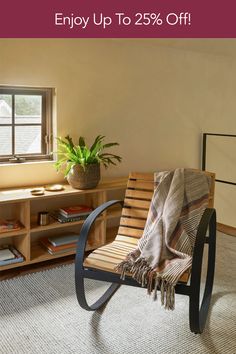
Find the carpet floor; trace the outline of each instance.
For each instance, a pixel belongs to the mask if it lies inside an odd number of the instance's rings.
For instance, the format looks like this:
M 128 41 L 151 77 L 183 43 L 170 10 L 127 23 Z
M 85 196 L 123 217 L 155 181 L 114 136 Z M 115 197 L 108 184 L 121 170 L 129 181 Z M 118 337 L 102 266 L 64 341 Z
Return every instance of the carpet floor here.
M 146 294 L 144 289 L 122 286 L 103 310 L 96 312 L 88 312 L 81 309 L 76 300 L 74 285 L 74 265 L 65 266 L 0 282 L 0 354 L 69 354 L 73 353 L 94 354 L 98 353 L 105 354 L 152 354 L 185 354 L 189 353 L 200 354 L 236 354 L 236 238 L 218 233 L 217 246 L 217 252 L 216 275 L 210 314 L 207 327 L 202 335 L 195 335 L 189 331 L 188 314 L 188 297 L 176 294 L 176 309 L 172 311 L 165 311 L 160 305 L 159 301 L 154 302 Z M 86 286 L 90 301 L 97 298 L 106 288 L 107 284 L 94 281 L 87 281 Z

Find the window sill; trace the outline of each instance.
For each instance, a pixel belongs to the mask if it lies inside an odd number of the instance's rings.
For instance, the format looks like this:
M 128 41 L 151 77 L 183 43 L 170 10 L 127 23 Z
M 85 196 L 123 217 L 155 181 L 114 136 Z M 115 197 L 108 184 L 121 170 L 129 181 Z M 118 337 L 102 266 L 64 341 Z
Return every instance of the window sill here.
M 49 164 L 53 164 L 57 161 L 55 160 L 41 160 L 39 161 L 33 161 L 17 162 L 4 162 L 0 163 L 0 168 L 3 167 L 16 166 L 33 165 Z

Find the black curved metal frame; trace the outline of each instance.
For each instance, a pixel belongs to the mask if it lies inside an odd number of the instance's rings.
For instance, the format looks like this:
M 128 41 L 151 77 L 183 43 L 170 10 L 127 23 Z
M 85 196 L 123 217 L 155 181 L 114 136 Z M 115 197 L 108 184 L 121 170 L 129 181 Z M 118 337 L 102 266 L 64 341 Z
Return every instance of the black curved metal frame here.
M 189 296 L 189 314 L 190 330 L 195 333 L 202 333 L 205 325 L 210 304 L 214 278 L 216 238 L 216 214 L 215 209 L 207 208 L 202 217 L 198 228 L 194 250 L 191 274 L 190 284 L 178 283 L 175 288 L 176 293 Z M 113 200 L 105 203 L 94 210 L 87 218 L 82 227 L 76 251 L 75 270 L 75 281 L 77 298 L 80 305 L 83 309 L 90 311 L 96 310 L 103 306 L 112 296 L 121 285 L 128 285 L 138 287 L 142 287 L 132 278 L 127 276 L 125 280 L 119 279 L 121 275 L 91 268 L 84 268 L 83 264 L 87 239 L 91 228 L 97 217 L 110 207 L 116 204 L 124 205 L 122 200 Z M 94 304 L 90 305 L 87 303 L 84 282 L 85 278 L 93 279 L 112 283 L 106 291 Z M 208 255 L 207 272 L 202 302 L 200 303 L 201 273 L 204 245 L 208 245 Z

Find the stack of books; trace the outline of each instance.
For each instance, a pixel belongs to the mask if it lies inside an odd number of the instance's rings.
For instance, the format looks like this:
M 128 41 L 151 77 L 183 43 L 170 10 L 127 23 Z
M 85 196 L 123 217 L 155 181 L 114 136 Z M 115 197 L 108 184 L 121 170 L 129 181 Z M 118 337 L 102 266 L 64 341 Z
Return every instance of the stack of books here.
M 56 255 L 64 253 L 71 251 L 75 251 L 79 235 L 75 233 L 69 233 L 71 234 L 67 234 L 58 236 L 46 237 L 40 240 L 41 244 L 47 249 L 48 253 L 53 254 L 51 255 Z
M 93 209 L 91 207 L 84 205 L 76 205 L 78 206 L 73 206 L 65 207 L 61 208 L 50 213 L 51 216 L 55 219 L 62 223 L 68 222 L 72 222 L 77 221 L 84 219 L 91 213 Z
M 0 222 L 0 233 L 12 231 L 16 231 L 20 230 L 23 226 L 20 222 L 21 221 L 17 220 L 1 219 Z
M 24 258 L 22 254 L 14 247 L 10 245 L 8 245 L 0 247 L 0 266 L 8 265 L 10 264 L 19 263 L 24 261 Z

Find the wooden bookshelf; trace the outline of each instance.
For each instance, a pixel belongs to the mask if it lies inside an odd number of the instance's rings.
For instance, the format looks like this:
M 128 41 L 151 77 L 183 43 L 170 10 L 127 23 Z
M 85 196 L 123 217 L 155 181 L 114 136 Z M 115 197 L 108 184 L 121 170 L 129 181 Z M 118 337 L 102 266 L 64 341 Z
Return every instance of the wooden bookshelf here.
M 4 266 L 0 266 L 0 271 L 15 268 L 46 261 L 58 259 L 75 254 L 75 251 L 69 251 L 55 255 L 51 255 L 40 243 L 41 238 L 48 236 L 65 234 L 67 231 L 79 233 L 84 221 L 83 220 L 65 223 L 61 223 L 51 218 L 49 225 L 41 226 L 37 224 L 37 216 L 40 211 L 52 211 L 62 207 L 81 204 L 85 204 L 95 208 L 107 201 L 113 199 L 117 199 L 117 193 L 122 200 L 126 188 L 127 178 L 111 178 L 103 181 L 99 184 L 97 188 L 88 190 L 78 190 L 74 189 L 68 184 L 64 184 L 64 191 L 56 192 L 45 191 L 45 195 L 33 196 L 30 191 L 39 186 L 34 186 L 16 189 L 0 190 L 0 218 L 11 219 L 18 219 L 22 224 L 22 229 L 5 232 L 0 233 L 0 245 L 7 245 L 11 244 L 23 254 L 25 261 L 20 263 L 12 264 Z M 89 251 L 99 247 L 107 242 L 107 238 L 109 234 L 109 228 L 114 230 L 114 226 L 119 223 L 119 219 L 121 212 L 121 207 L 115 207 L 104 213 L 97 219 L 89 238 L 87 249 Z

